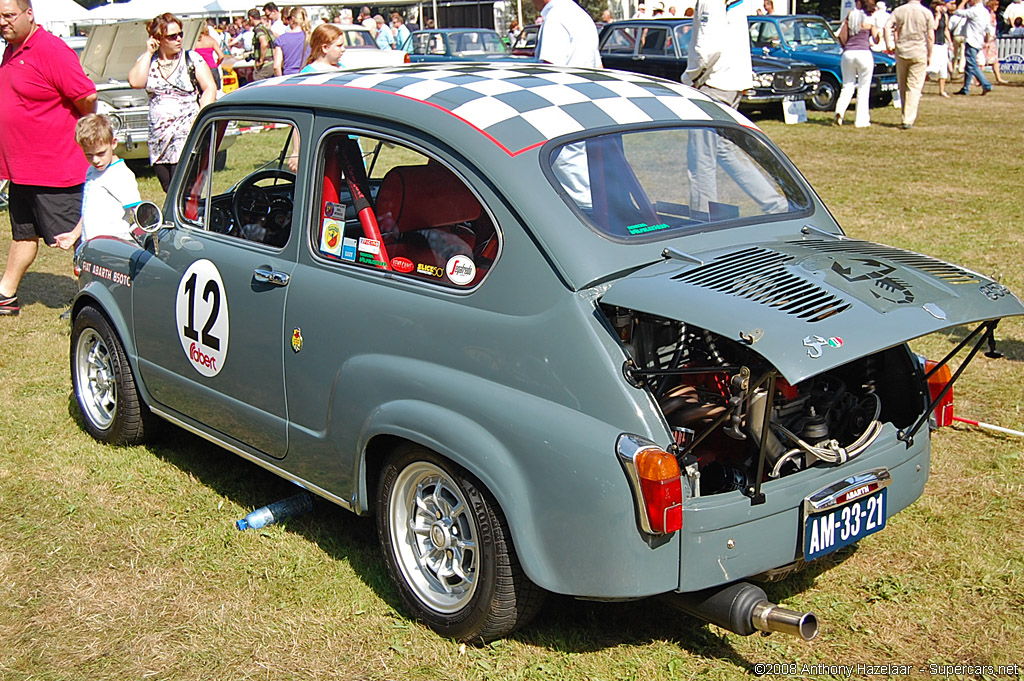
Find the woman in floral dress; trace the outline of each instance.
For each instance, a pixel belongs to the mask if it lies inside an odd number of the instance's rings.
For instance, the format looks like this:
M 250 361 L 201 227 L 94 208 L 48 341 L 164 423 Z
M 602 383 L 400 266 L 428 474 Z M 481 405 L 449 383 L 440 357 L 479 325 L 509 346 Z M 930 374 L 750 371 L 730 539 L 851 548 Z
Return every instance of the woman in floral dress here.
M 212 73 L 202 56 L 192 51 L 183 50 L 182 24 L 173 14 L 166 13 L 156 17 L 147 24 L 149 35 L 146 50 L 129 70 L 128 81 L 135 88 L 145 88 L 149 96 L 149 136 L 148 140 L 150 161 L 162 187 L 166 191 L 193 122 L 201 107 L 215 100 L 216 86 Z

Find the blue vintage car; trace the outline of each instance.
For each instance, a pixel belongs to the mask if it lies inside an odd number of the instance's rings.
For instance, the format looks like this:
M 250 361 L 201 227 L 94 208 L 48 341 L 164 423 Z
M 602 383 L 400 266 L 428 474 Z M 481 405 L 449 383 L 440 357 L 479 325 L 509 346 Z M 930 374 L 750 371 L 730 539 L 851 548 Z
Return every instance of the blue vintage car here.
M 785 57 L 810 62 L 821 70 L 821 79 L 814 93 L 808 98 L 807 103 L 810 108 L 820 111 L 834 110 L 841 86 L 842 78 L 840 65 L 842 48 L 829 25 L 822 17 L 813 15 L 760 15 L 749 17 L 751 52 L 756 56 Z M 871 87 L 872 99 L 881 102 L 889 102 L 897 88 L 897 81 L 894 58 L 883 53 L 875 52 L 875 64 Z
M 508 61 L 519 62 L 535 62 L 536 58 L 514 55 L 495 30 L 488 29 L 466 28 L 454 29 L 430 29 L 413 32 L 406 41 L 403 49 L 407 50 L 411 62 L 465 61 L 482 62 Z
M 87 432 L 108 443 L 141 443 L 160 419 L 199 435 L 345 509 L 376 517 L 384 562 L 408 611 L 447 637 L 478 641 L 504 636 L 531 619 L 549 592 L 596 600 L 660 598 L 739 633 L 782 631 L 810 638 L 817 632 L 815 616 L 775 606 L 748 578 L 776 578 L 884 529 L 892 516 L 921 496 L 929 474 L 930 418 L 950 398 L 948 357 L 933 369 L 907 347 L 907 339 L 963 324 L 977 327 L 962 345 L 977 351 L 1000 317 L 1024 313 L 1019 299 L 988 277 L 927 256 L 847 237 L 793 164 L 748 118 L 683 85 L 634 73 L 537 65 L 449 63 L 289 76 L 248 85 L 202 110 L 191 131 L 159 217 L 133 241 L 102 237 L 86 242 L 76 260 L 81 288 L 73 304 L 70 358 L 74 394 Z M 214 165 L 226 129 L 240 129 L 226 166 Z

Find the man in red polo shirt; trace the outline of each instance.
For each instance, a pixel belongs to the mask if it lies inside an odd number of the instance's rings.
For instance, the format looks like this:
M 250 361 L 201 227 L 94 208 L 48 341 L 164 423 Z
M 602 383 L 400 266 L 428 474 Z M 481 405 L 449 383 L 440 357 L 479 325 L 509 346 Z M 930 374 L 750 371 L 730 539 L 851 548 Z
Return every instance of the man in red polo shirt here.
M 9 180 L 9 211 L 13 237 L 4 273 L 0 283 L 0 315 L 17 315 L 20 311 L 17 290 L 23 276 L 37 255 L 39 238 L 52 247 L 55 243 L 55 236 L 73 229 L 80 216 L 83 184 L 89 163 L 74 140 L 74 129 L 78 117 L 95 111 L 96 91 L 94 84 L 84 73 L 74 52 L 63 41 L 36 25 L 30 0 L 0 0 L 0 33 L 7 44 L 0 67 L 0 178 Z

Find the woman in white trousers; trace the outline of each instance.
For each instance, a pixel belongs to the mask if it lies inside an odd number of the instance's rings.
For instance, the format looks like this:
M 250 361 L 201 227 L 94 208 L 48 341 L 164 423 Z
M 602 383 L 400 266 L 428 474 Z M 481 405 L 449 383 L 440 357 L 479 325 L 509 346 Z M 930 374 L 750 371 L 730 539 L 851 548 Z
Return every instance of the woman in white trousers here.
M 855 9 L 851 10 L 844 21 L 844 25 L 840 30 L 841 35 L 845 29 L 848 35 L 841 60 L 842 87 L 837 103 L 834 125 L 842 125 L 845 114 L 855 92 L 857 97 L 855 113 L 855 127 L 866 127 L 870 125 L 870 89 L 874 66 L 874 55 L 870 48 L 871 39 L 879 39 L 879 30 L 869 18 L 875 9 L 875 0 L 857 0 Z

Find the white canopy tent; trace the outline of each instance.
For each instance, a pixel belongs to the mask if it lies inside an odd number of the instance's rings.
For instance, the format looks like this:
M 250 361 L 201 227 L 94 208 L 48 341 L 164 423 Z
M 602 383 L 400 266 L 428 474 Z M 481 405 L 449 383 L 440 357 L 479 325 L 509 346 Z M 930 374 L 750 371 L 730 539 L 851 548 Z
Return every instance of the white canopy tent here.
M 166 0 L 132 0 L 125 3 L 114 3 L 101 6 L 89 11 L 89 19 L 95 21 L 101 21 L 105 22 L 138 19 L 150 19 L 169 10 L 176 15 L 207 14 L 217 14 L 222 13 L 217 0 L 176 0 L 170 9 Z
M 73 0 L 33 0 L 33 11 L 36 23 L 41 25 L 53 34 L 66 36 L 71 34 L 73 24 L 88 20 L 90 12 Z

